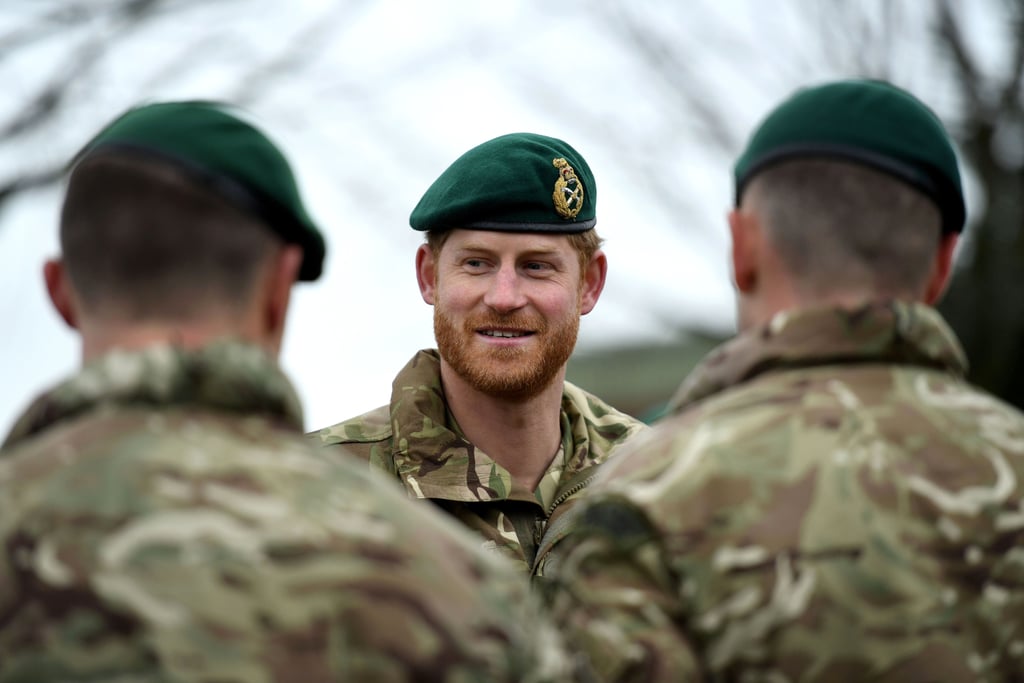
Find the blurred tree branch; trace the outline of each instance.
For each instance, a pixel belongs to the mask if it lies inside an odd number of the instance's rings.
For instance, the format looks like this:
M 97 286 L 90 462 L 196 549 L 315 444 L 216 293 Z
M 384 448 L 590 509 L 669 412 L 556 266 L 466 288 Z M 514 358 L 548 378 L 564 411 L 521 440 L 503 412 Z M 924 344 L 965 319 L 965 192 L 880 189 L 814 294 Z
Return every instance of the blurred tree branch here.
M 95 69 L 100 60 L 122 40 L 163 14 L 162 10 L 169 4 L 169 0 L 121 0 L 104 4 L 82 3 L 61 7 L 39 16 L 33 24 L 13 30 L 0 40 L 0 60 L 10 58 L 19 49 L 51 36 L 55 33 L 102 18 L 113 24 L 110 34 L 98 33 L 91 35 L 73 50 L 48 82 L 44 83 L 22 108 L 0 125 L 0 143 L 34 129 L 46 126 L 65 103 L 73 83 Z M 184 6 L 181 1 L 174 3 L 179 10 Z M 118 36 L 116 40 L 110 38 L 114 33 Z
M 106 61 L 134 35 L 158 23 L 204 6 L 203 0 L 108 0 L 104 1 L 41 3 L 41 10 L 0 37 L 0 63 L 49 40 L 78 32 L 83 34 L 66 53 L 48 78 L 4 119 L 0 120 L 0 145 L 13 142 L 58 125 L 61 116 L 81 105 L 79 84 L 96 77 Z M 244 62 L 234 88 L 222 97 L 241 105 L 250 104 L 274 87 L 275 81 L 295 74 L 352 15 L 368 6 L 366 0 L 341 0 L 324 12 L 310 18 L 306 25 L 267 57 Z M 61 158 L 0 179 L 0 212 L 10 200 L 25 192 L 51 185 L 62 177 L 66 160 Z M 176 58 L 163 68 L 155 68 L 150 82 L 155 83 L 171 75 L 205 66 L 195 55 L 207 53 L 219 41 L 218 37 L 199 34 L 181 47 Z
M 1019 352 L 1024 340 L 1024 276 L 1020 273 L 1024 257 L 1024 65 L 1024 10 L 1019 2 L 1004 2 L 1010 56 L 1004 73 L 991 73 L 982 68 L 964 32 L 963 23 L 952 0 L 937 2 L 936 42 L 947 54 L 956 74 L 955 83 L 964 104 L 960 113 L 959 143 L 966 162 L 976 175 L 986 198 L 974 213 L 974 224 L 966 235 L 950 289 L 939 307 L 960 337 L 971 363 L 971 379 L 1019 407 L 1024 407 L 1024 359 Z
M 60 113 L 67 107 L 75 83 L 95 71 L 101 60 L 125 38 L 163 15 L 165 9 L 172 4 L 169 0 L 116 0 L 103 3 L 86 2 L 67 4 L 58 3 L 55 8 L 44 11 L 27 24 L 13 29 L 0 38 L 0 61 L 12 58 L 18 51 L 74 28 L 98 21 L 109 22 L 112 27 L 110 33 L 99 31 L 89 35 L 71 50 L 50 78 L 0 125 L 0 144 L 52 125 Z M 43 168 L 19 173 L 13 177 L 0 179 L 0 211 L 9 200 L 24 192 L 52 184 L 62 176 L 63 164 L 52 164 Z M 173 3 L 178 11 L 186 4 L 180 1 Z

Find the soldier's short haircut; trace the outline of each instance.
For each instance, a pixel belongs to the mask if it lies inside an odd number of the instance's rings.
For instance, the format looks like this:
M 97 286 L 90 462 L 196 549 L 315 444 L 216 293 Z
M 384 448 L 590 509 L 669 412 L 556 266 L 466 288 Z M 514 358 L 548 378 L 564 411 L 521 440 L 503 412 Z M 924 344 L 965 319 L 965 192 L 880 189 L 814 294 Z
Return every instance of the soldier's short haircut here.
M 140 157 L 112 153 L 96 155 L 81 162 L 71 173 L 61 215 L 60 240 L 68 274 L 85 310 L 131 321 L 160 320 L 194 320 L 212 312 L 246 304 L 254 292 L 263 267 L 282 242 L 261 220 L 235 207 L 212 189 L 202 186 L 188 173 L 170 164 Z
M 884 297 L 911 297 L 919 295 L 929 276 L 941 237 L 941 216 L 938 208 L 930 198 L 899 179 L 863 165 L 843 161 L 819 159 L 802 159 L 780 163 L 759 173 L 751 182 L 749 199 L 784 264 L 803 293 L 867 292 Z

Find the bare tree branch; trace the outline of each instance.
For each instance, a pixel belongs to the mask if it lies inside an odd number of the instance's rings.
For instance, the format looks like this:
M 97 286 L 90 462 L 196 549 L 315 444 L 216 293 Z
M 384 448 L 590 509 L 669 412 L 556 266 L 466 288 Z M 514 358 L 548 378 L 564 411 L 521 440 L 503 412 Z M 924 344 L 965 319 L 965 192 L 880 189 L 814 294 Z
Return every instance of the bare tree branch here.
M 19 49 L 40 41 L 67 30 L 68 28 L 84 24 L 93 17 L 107 13 L 109 9 L 97 2 L 85 1 L 60 4 L 53 9 L 40 15 L 32 22 L 16 26 L 4 34 L 0 35 L 0 62 L 18 54 Z
M 337 32 L 337 27 L 351 24 L 353 15 L 364 10 L 370 4 L 365 0 L 350 0 L 340 2 L 330 11 L 309 21 L 297 35 L 289 41 L 285 48 L 244 75 L 230 99 L 239 104 L 249 104 L 260 94 L 271 88 L 274 81 L 283 77 L 293 76 L 296 70 L 322 49 L 323 44 Z
M 21 110 L 0 125 L 0 143 L 46 125 L 60 111 L 72 91 L 72 85 L 95 68 L 100 61 L 116 46 L 117 41 L 112 41 L 108 33 L 98 32 L 73 50 L 51 80 L 41 86 Z M 112 33 L 120 40 L 158 17 L 167 0 L 120 0 L 110 11 L 114 25 Z M 83 12 L 74 14 L 73 18 L 91 17 Z M 180 1 L 176 8 L 183 7 Z
M 0 142 L 14 138 L 31 130 L 42 126 L 52 118 L 62 105 L 69 93 L 69 86 L 86 72 L 92 69 L 107 49 L 102 40 L 91 40 L 73 52 L 65 67 L 60 70 L 58 76 L 42 87 L 22 109 L 0 127 Z
M 1012 15 L 1008 23 L 1011 33 L 1014 38 L 1014 52 L 1011 62 L 1010 72 L 1002 90 L 999 107 L 1001 111 L 1019 110 L 1021 106 L 1021 98 L 1024 94 L 1024 4 L 1017 0 L 1010 0 L 1007 4 Z
M 968 106 L 976 111 L 988 111 L 988 107 L 981 89 L 981 80 L 975 60 L 971 54 L 961 29 L 961 23 L 956 16 L 951 0 L 937 0 L 937 25 L 936 32 L 941 44 L 947 49 L 953 60 L 958 76 L 955 80 L 962 94 L 968 102 Z
M 0 211 L 6 202 L 20 193 L 30 190 L 39 189 L 58 181 L 63 174 L 65 168 L 61 166 L 18 176 L 0 185 Z
M 105 3 L 84 3 L 60 7 L 42 15 L 32 28 L 11 31 L 1 39 L 8 46 L 24 46 L 35 40 L 47 37 L 51 25 L 55 32 L 102 19 L 108 24 L 105 30 L 95 30 L 68 54 L 49 81 L 42 84 L 20 109 L 0 124 L 0 143 L 9 142 L 38 130 L 43 130 L 71 105 L 69 101 L 75 94 L 75 86 L 97 70 L 102 61 L 128 37 L 166 16 L 168 12 L 182 12 L 203 4 L 202 0 L 115 0 Z M 62 176 L 64 168 L 63 163 L 19 173 L 16 177 L 0 181 L 0 208 L 19 193 L 51 184 Z M 280 65 L 284 71 L 295 61 Z M 255 80 L 250 97 L 256 92 Z
M 728 126 L 718 100 L 706 97 L 707 88 L 698 85 L 702 79 L 694 69 L 693 62 L 677 42 L 669 42 L 666 37 L 652 30 L 640 20 L 641 14 L 617 2 L 608 2 L 596 8 L 603 14 L 605 27 L 622 41 L 642 62 L 641 70 L 662 81 L 665 96 L 680 100 L 684 111 L 693 116 L 693 124 L 700 129 L 702 138 L 721 149 L 731 151 L 739 147 L 740 141 L 734 130 Z

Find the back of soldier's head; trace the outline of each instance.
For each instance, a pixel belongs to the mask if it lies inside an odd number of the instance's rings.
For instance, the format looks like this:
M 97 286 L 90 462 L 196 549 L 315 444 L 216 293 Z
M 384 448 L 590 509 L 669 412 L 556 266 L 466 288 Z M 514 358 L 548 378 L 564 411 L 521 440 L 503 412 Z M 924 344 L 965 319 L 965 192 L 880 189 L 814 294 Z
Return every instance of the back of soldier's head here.
M 282 243 L 261 220 L 237 208 L 175 167 L 148 159 L 113 153 L 84 160 L 71 174 L 61 216 L 61 246 L 68 273 L 86 312 L 136 322 L 148 320 L 192 320 L 245 304 L 256 284 L 261 267 Z
M 856 291 L 867 291 L 884 298 L 913 298 L 930 274 L 941 236 L 941 216 L 935 204 L 919 190 L 889 175 L 865 166 L 831 159 L 800 159 L 781 163 L 764 171 L 750 182 L 744 201 L 762 220 L 769 239 L 805 297 L 812 292 L 823 294 Z
M 880 81 L 850 80 L 800 90 L 773 110 L 755 131 L 735 167 L 736 204 L 757 213 L 782 262 L 799 287 L 809 291 L 867 290 L 883 296 L 903 296 L 918 289 L 928 276 L 942 236 L 961 232 L 966 213 L 958 166 L 952 142 L 939 120 L 923 103 L 904 90 Z
M 113 121 L 88 143 L 73 164 L 61 217 L 61 241 L 65 265 L 84 311 L 131 321 L 196 319 L 242 306 L 257 288 L 262 268 L 282 244 L 293 243 L 304 248 L 299 279 L 312 280 L 319 276 L 325 249 L 321 235 L 306 213 L 288 162 L 268 137 L 221 105 L 203 102 L 171 102 L 134 108 Z

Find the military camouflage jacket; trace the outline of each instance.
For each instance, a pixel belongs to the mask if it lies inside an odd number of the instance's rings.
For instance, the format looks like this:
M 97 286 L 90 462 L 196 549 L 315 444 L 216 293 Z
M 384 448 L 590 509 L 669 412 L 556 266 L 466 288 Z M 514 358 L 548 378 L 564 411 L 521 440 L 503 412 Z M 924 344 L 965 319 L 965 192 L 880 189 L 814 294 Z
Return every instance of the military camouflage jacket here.
M 465 439 L 447 407 L 441 384 L 439 358 L 435 350 L 419 351 L 394 380 L 391 404 L 320 431 L 313 436 L 326 447 L 340 446 L 399 478 L 411 497 L 430 499 L 485 539 L 485 548 L 497 551 L 516 562 L 525 573 L 531 569 L 538 546 L 547 542 L 546 533 L 558 534 L 557 519 L 572 506 L 596 474 L 597 468 L 624 439 L 644 428 L 643 423 L 616 410 L 571 383 L 565 383 L 561 413 L 563 445 L 535 491 L 530 491 L 512 480 L 510 473 Z
M 849 311 L 830 309 L 786 313 L 714 351 L 683 385 L 674 414 L 631 442 L 603 473 L 577 511 L 574 531 L 547 556 L 553 608 L 562 627 L 588 651 L 606 680 L 673 681 L 704 679 L 715 681 L 1021 681 L 1024 673 L 1024 415 L 962 381 L 965 362 L 956 340 L 935 311 L 919 305 L 890 304 Z
M 304 440 L 297 396 L 275 364 L 256 348 L 226 342 L 188 353 L 169 347 L 106 355 L 34 403 L 14 428 L 0 454 L 0 682 L 45 681 L 476 681 L 563 680 L 566 660 L 546 623 L 538 618 L 522 574 L 478 548 L 476 539 L 440 514 L 414 506 L 393 483 L 355 463 L 331 463 Z

